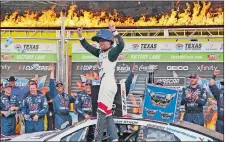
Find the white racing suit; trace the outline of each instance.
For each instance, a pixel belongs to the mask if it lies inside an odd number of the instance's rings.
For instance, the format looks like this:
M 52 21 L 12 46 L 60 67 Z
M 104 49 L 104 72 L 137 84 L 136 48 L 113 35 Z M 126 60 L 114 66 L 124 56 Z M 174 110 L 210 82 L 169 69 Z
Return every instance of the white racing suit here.
M 122 38 L 116 30 L 114 33 L 113 33 L 118 42 L 116 47 L 113 47 L 106 51 L 105 52 L 92 46 L 83 38 L 80 39 L 82 46 L 89 52 L 95 56 L 99 58 L 99 62 L 100 68 L 99 76 L 101 77 L 101 83 L 99 92 L 98 97 L 98 101 L 97 120 L 97 124 L 95 130 L 95 141 L 102 141 L 104 129 L 106 125 L 108 130 L 108 131 L 111 141 L 116 140 L 118 140 L 117 130 L 114 122 L 112 118 L 112 108 L 114 100 L 117 90 L 117 86 L 114 74 L 116 65 L 117 59 L 119 55 L 122 51 L 124 47 L 124 43 Z

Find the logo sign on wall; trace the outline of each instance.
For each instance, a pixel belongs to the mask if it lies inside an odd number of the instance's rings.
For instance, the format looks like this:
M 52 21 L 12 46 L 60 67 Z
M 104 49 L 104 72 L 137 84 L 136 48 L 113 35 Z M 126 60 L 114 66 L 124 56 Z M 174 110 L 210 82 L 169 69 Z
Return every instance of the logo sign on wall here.
M 212 65 L 214 64 L 210 65 L 201 64 L 197 66 L 197 71 L 203 72 L 204 71 L 212 71 L 213 73 L 213 71 L 218 69 L 219 67 L 216 65 Z
M 168 88 L 181 89 L 185 86 L 186 86 L 186 78 L 184 77 L 154 77 L 154 83 L 161 82 L 163 82 L 164 86 Z M 146 85 L 148 81 L 148 76 L 146 79 Z
M 169 52 L 167 51 L 176 52 L 200 52 L 198 51 L 205 52 L 222 52 L 221 49 L 222 42 L 171 42 L 167 43 L 161 42 L 139 42 L 135 43 L 127 42 L 125 46 L 126 51 L 129 52 L 143 52 L 154 51 Z
M 166 122 L 170 123 L 174 123 L 178 118 L 179 114 L 179 110 L 180 102 L 179 104 L 181 94 L 180 93 L 178 90 L 170 89 L 152 85 L 151 84 L 147 84 L 146 86 L 144 102 L 143 109 L 142 107 L 143 112 L 142 114 L 143 118 L 148 118 L 152 119 Z
M 49 71 L 50 70 L 49 65 L 41 65 L 37 63 L 33 63 L 35 64 L 24 65 L 20 65 L 18 68 L 19 71 L 25 71 L 23 70 L 27 71 L 31 71 L 33 70 L 38 71 L 36 70 L 43 71 Z
M 177 70 L 181 71 L 185 71 L 189 70 L 189 67 L 187 66 L 167 66 L 167 70 L 177 71 Z
M 9 44 L 3 43 L 1 41 L 1 52 L 14 53 L 56 53 L 56 44 L 52 43 L 12 43 L 8 45 Z

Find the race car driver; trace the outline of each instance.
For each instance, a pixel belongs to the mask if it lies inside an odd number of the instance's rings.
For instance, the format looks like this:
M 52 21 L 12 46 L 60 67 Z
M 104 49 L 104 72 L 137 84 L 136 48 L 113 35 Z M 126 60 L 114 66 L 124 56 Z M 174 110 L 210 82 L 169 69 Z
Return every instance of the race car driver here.
M 216 131 L 221 133 L 224 134 L 224 83 L 223 79 L 220 83 L 222 87 L 220 89 L 216 86 L 215 81 L 216 77 L 220 74 L 220 70 L 215 70 L 211 80 L 210 79 L 209 87 L 212 93 L 217 101 L 217 113 L 218 115 L 216 123 Z
M 98 42 L 100 46 L 100 49 L 98 49 L 89 44 L 83 36 L 82 38 L 82 28 L 78 28 L 77 31 L 76 31 L 80 39 L 81 45 L 89 52 L 93 55 L 99 58 L 99 62 L 100 70 L 99 75 L 101 79 L 101 83 L 99 92 L 98 97 L 97 123 L 95 130 L 95 136 L 94 140 L 97 141 L 101 141 L 103 137 L 103 133 L 104 129 L 107 123 L 108 130 L 115 133 L 114 134 L 109 132 L 111 141 L 118 141 L 118 139 L 117 130 L 113 119 L 112 118 L 112 109 L 113 103 L 117 90 L 117 86 L 114 73 L 115 73 L 115 68 L 117 61 L 117 59 L 120 54 L 124 48 L 124 43 L 122 38 L 116 30 L 115 25 L 113 24 L 109 24 L 109 29 L 111 30 L 102 29 L 98 32 L 97 32 L 96 36 L 92 37 L 92 40 Z M 116 47 L 113 47 L 114 39 L 115 38 L 117 39 L 117 43 Z
M 91 86 L 92 84 L 90 80 L 87 80 L 85 84 L 85 91 L 78 92 L 76 98 L 75 103 L 75 107 L 76 111 L 78 114 L 78 121 L 81 121 L 85 119 L 90 119 L 92 114 L 92 105 L 91 90 Z
M 21 103 L 18 97 L 15 95 L 11 93 L 11 85 L 8 83 L 6 83 L 4 88 L 4 92 L 1 96 L 0 111 L 1 109 L 1 134 L 2 136 L 6 136 L 15 135 L 16 129 L 16 116 L 15 118 L 16 113 L 20 108 L 21 107 Z
M 185 105 L 185 112 L 183 120 L 186 121 L 196 124 L 201 125 L 199 126 L 204 126 L 203 108 L 207 101 L 207 94 L 206 89 L 199 85 L 198 86 L 198 82 L 199 78 L 197 74 L 192 74 L 189 76 L 190 82 L 190 86 L 189 86 L 185 89 L 183 89 L 183 94 L 182 98 L 181 105 Z

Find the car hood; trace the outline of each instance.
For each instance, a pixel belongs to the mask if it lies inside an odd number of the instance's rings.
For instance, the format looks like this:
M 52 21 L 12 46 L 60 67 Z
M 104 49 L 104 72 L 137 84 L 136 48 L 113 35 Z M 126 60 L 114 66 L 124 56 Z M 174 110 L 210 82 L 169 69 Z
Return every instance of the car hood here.
M 43 141 L 52 136 L 58 133 L 60 130 L 55 130 L 53 131 L 46 131 L 31 133 L 23 134 L 18 136 L 11 139 L 10 141 Z

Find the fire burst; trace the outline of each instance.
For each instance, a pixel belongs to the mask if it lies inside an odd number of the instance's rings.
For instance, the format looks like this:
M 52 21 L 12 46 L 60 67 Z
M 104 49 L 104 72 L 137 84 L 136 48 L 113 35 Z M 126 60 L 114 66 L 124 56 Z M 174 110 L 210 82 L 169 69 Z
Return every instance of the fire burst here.
M 99 76 L 97 72 L 91 71 L 83 75 L 84 77 L 84 78 L 92 80 L 99 80 Z M 76 82 L 77 86 L 78 86 L 79 90 L 82 90 L 82 81 L 80 80 Z
M 72 4 L 67 12 L 68 13 L 66 17 L 65 23 L 66 27 L 107 27 L 109 22 L 114 22 L 117 27 L 121 27 L 152 26 L 184 26 L 207 25 L 223 25 L 223 8 L 217 8 L 214 13 L 211 7 L 211 2 L 204 2 L 201 4 L 198 2 L 194 2 L 193 5 L 186 3 L 186 7 L 183 12 L 179 12 L 179 6 L 176 10 L 172 9 L 170 14 L 164 14 L 159 18 L 155 17 L 148 17 L 145 15 L 141 16 L 136 22 L 133 17 L 125 17 L 120 15 L 115 9 L 113 13 L 108 13 L 104 11 L 98 12 L 88 11 L 82 10 L 78 11 L 76 10 L 77 6 Z M 14 12 L 10 16 L 6 16 L 1 22 L 1 27 L 60 27 L 61 23 L 61 13 L 57 13 L 55 10 L 56 6 L 52 6 L 52 8 L 48 10 L 42 10 L 40 14 L 40 12 L 31 12 L 27 10 L 24 15 L 20 16 L 18 10 Z

